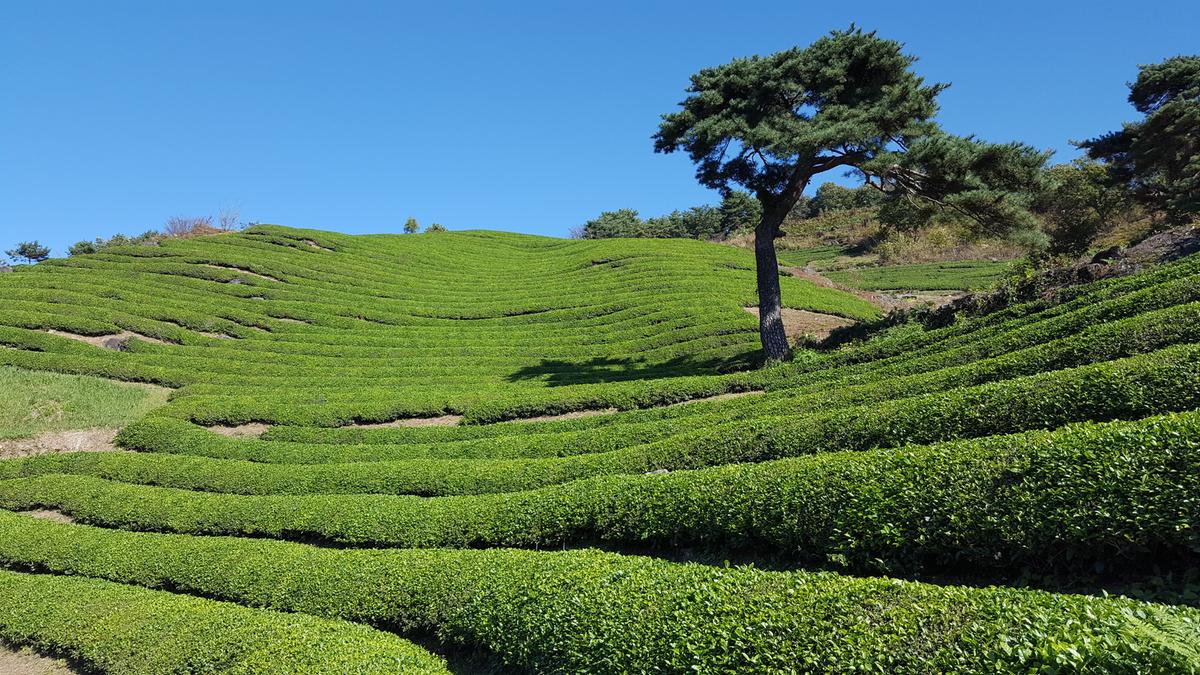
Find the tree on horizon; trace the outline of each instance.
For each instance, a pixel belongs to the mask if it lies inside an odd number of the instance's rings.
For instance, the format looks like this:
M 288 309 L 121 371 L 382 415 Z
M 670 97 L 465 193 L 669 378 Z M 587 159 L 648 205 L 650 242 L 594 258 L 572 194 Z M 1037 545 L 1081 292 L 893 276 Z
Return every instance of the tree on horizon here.
M 6 255 L 14 262 L 24 261 L 29 264 L 34 264 L 40 262 L 49 258 L 51 251 L 48 247 L 41 245 L 38 240 L 19 242 L 13 249 L 5 251 Z

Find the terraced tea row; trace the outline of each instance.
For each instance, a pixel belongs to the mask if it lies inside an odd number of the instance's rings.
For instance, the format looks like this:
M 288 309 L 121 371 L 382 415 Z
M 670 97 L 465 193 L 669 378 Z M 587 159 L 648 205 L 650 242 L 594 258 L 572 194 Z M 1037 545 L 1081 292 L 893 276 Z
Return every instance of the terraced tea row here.
M 444 662 L 421 648 L 389 634 L 347 622 L 250 609 L 241 606 L 92 579 L 23 574 L 0 570 L 0 637 L 11 643 L 30 644 L 67 656 L 86 667 L 103 672 L 144 673 L 186 672 L 273 673 L 448 673 Z
M 1190 524 L 1200 517 L 1200 415 L 1187 415 L 1062 429 L 922 447 L 842 453 L 658 475 L 611 476 L 527 492 L 428 499 L 386 496 L 395 466 L 338 465 L 313 471 L 261 471 L 225 472 L 202 461 L 163 463 L 178 474 L 159 481 L 150 467 L 123 467 L 100 461 L 39 463 L 36 477 L 0 480 L 0 506 L 15 510 L 50 507 L 88 523 L 128 529 L 317 540 L 357 546 L 454 547 L 509 546 L 548 548 L 602 541 L 627 545 L 652 544 L 738 548 L 805 561 L 836 560 L 857 571 L 912 572 L 928 565 L 969 564 L 984 568 L 1053 570 L 1056 565 L 1102 564 L 1114 567 L 1152 559 L 1159 565 L 1196 556 Z M 228 492 L 301 496 L 249 496 L 207 493 L 113 482 L 114 477 L 156 484 L 205 480 L 212 487 Z M 51 473 L 82 468 L 76 476 Z M 370 494 L 322 494 L 343 491 Z
M 1102 672 L 1182 672 L 1195 664 L 1189 655 L 1200 612 L 1133 602 L 997 588 L 979 589 L 803 572 L 776 573 L 747 568 L 723 569 L 585 551 L 557 553 L 506 551 L 338 551 L 285 543 L 228 538 L 132 533 L 44 523 L 0 513 L 0 559 L 9 563 L 142 585 L 168 585 L 174 589 L 257 606 L 354 621 L 401 630 L 435 632 L 447 643 L 487 649 L 507 664 L 535 672 L 640 670 L 678 672 L 696 666 L 726 672 L 806 670 L 829 671 L 851 663 L 895 673 L 1023 671 L 1051 663 L 1064 670 L 1095 668 Z
M 13 310 L 0 315 L 0 364 L 173 384 L 171 402 L 121 430 L 122 452 L 67 453 L 0 461 L 0 507 L 12 511 L 51 510 L 70 525 L 0 511 L 0 563 L 17 570 L 75 575 L 235 603 L 359 623 L 421 639 L 434 651 L 479 653 L 508 667 L 538 672 L 717 671 L 1200 672 L 1200 614 L 1193 608 L 995 586 L 1024 578 L 1100 589 L 1189 576 L 1200 561 L 1200 417 L 1200 256 L 933 329 L 907 323 L 840 350 L 800 352 L 790 363 L 749 371 L 755 346 L 752 263 L 745 252 L 690 241 L 565 241 L 490 233 L 357 237 L 263 226 L 244 233 L 78 257 L 0 278 Z M 783 278 L 787 305 L 865 320 L 879 312 L 852 295 Z M 702 558 L 730 556 L 802 569 L 785 572 L 671 563 L 629 553 L 675 554 L 680 547 Z M 252 423 L 260 437 L 229 437 L 204 427 Z M 75 338 L 133 333 L 113 351 Z M 614 551 L 471 550 L 485 547 L 581 548 L 599 544 Z M 440 418 L 435 426 L 389 426 L 409 418 Z M 1175 602 L 1187 593 L 1144 590 L 1142 594 Z M 926 583 L 854 576 L 880 573 L 924 579 Z M 54 633 L 49 619 L 23 641 Z M 420 660 L 420 649 L 404 643 L 396 653 Z M 275 614 L 245 609 L 268 624 Z

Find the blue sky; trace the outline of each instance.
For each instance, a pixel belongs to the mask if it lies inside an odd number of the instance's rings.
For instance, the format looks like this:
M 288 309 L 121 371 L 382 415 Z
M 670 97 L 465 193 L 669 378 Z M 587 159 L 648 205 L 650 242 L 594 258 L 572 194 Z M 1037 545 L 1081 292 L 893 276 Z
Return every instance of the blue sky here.
M 1073 157 L 1069 141 L 1108 131 L 1133 115 L 1124 96 L 1138 64 L 1199 50 L 1200 2 L 959 2 L 909 3 L 705 2 L 489 3 L 132 1 L 7 0 L 0 7 L 0 245 L 37 237 L 61 255 L 73 240 L 155 229 L 169 216 L 212 214 L 222 207 L 239 208 L 243 219 L 351 232 L 397 232 L 409 216 L 455 229 L 484 228 L 559 235 L 603 210 L 630 207 L 651 216 L 715 199 L 696 184 L 686 157 L 654 155 L 650 139 L 661 113 L 674 109 L 693 71 L 738 57 L 806 44 L 830 30 L 855 23 L 906 43 L 926 79 L 953 83 L 941 98 L 941 121 L 950 130 L 998 141 L 1020 140 Z

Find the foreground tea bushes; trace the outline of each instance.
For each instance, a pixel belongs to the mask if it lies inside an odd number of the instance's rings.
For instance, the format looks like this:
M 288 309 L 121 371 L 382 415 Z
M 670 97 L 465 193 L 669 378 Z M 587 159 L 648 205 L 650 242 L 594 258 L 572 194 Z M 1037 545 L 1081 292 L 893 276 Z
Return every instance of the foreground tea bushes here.
M 1117 564 L 1153 555 L 1157 564 L 1200 555 L 1200 412 L 1131 422 L 1077 425 L 1062 429 L 895 450 L 831 454 L 660 475 L 603 477 L 530 492 L 428 499 L 367 495 L 256 497 L 211 494 L 117 483 L 90 477 L 56 475 L 0 481 L 0 506 L 16 510 L 48 505 L 91 523 L 124 528 L 203 534 L 317 538 L 352 545 L 552 548 L 595 541 L 740 548 L 801 561 L 837 561 L 859 570 L 902 572 L 966 563 L 980 568 L 1041 569 L 1059 565 Z M 313 492 L 347 474 L 367 485 L 382 468 L 371 465 L 337 465 L 310 477 Z M 182 475 L 209 476 L 212 468 L 184 463 Z M 285 481 L 294 468 L 285 468 L 276 479 Z
M 0 638 L 15 645 L 31 645 L 72 659 L 100 672 L 141 673 L 223 672 L 228 673 L 448 673 L 442 660 L 413 644 L 389 634 L 347 622 L 247 608 L 233 604 L 172 594 L 92 579 L 15 573 L 0 570 Z
M 1194 645 L 1200 637 L 1200 612 L 1135 602 L 999 588 L 946 587 L 903 581 L 846 577 L 828 573 L 772 573 L 749 568 L 720 569 L 593 552 L 450 551 L 446 550 L 380 551 L 332 550 L 278 542 L 121 532 L 49 523 L 0 512 L 0 559 L 10 564 L 146 585 L 168 585 L 179 591 L 272 608 L 391 627 L 403 631 L 434 631 L 447 643 L 486 649 L 506 664 L 534 672 L 627 672 L 632 665 L 644 672 L 718 671 L 723 672 L 844 672 L 848 668 L 871 672 L 911 673 L 1078 672 L 1200 672 Z

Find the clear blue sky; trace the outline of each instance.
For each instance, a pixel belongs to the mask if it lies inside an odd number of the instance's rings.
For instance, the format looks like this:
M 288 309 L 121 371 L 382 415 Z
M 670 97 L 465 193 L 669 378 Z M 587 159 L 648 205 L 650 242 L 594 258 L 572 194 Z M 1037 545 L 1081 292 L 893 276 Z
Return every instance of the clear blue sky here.
M 650 139 L 660 114 L 674 109 L 693 71 L 737 57 L 800 45 L 853 22 L 905 43 L 928 80 L 950 82 L 940 118 L 951 131 L 1057 149 L 1061 160 L 1075 156 L 1068 142 L 1114 128 L 1133 114 L 1124 97 L 1138 64 L 1200 50 L 1200 2 L 995 2 L 882 3 L 744 2 L 517 2 L 495 3 L 128 1 L 5 0 L 0 6 L 0 244 L 36 237 L 60 254 L 73 240 L 157 228 L 168 216 L 210 214 L 222 206 L 238 206 L 244 219 L 352 232 L 396 232 L 408 216 L 458 229 L 485 228 L 560 235 L 603 210 L 631 206 L 650 216 L 714 199 L 695 183 L 686 157 L 654 155 Z

